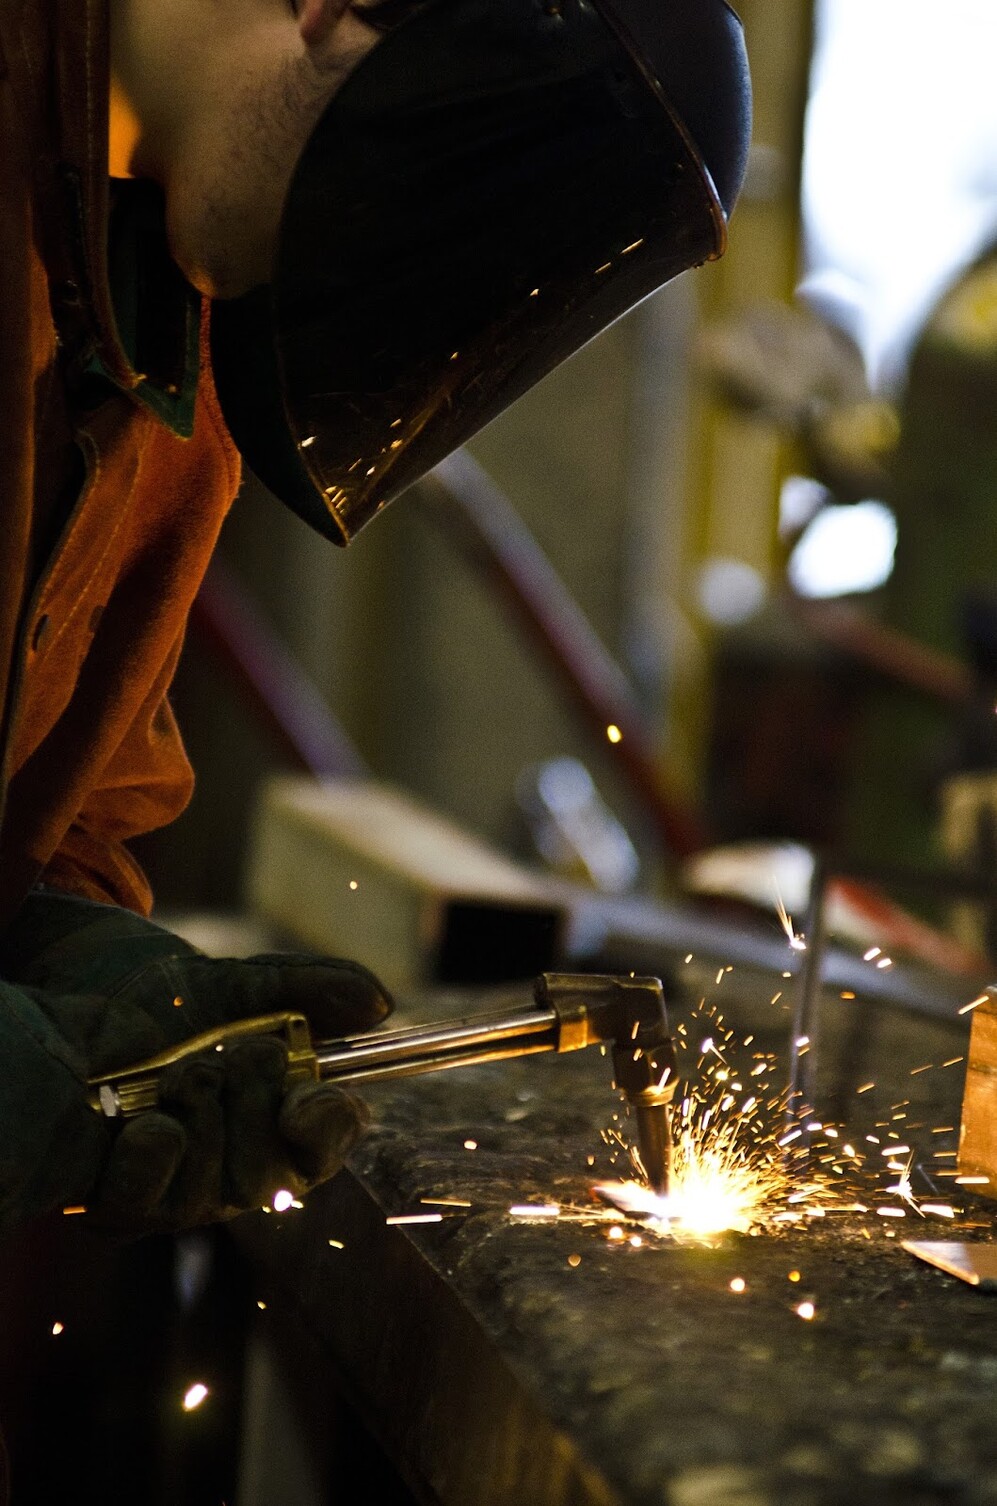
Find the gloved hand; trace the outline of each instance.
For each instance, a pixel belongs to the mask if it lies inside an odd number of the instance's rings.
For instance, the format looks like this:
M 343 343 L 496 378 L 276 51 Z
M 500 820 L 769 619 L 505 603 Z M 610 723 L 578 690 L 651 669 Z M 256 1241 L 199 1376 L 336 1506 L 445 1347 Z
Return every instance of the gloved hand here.
M 62 1201 L 83 1202 L 99 1221 L 138 1232 L 189 1227 L 267 1203 L 281 1186 L 297 1194 L 334 1174 L 367 1120 L 363 1105 L 330 1084 L 302 1083 L 284 1093 L 285 1049 L 275 1038 L 253 1040 L 173 1066 L 161 1077 L 158 1107 L 114 1131 L 85 1103 L 86 1078 L 128 1066 L 218 1024 L 286 1009 L 305 1013 L 318 1040 L 367 1029 L 388 1015 L 392 1002 L 371 974 L 357 964 L 278 953 L 239 961 L 213 959 L 133 913 L 41 889 L 29 896 L 0 942 L 0 1044 L 0 1223 L 13 1223 Z

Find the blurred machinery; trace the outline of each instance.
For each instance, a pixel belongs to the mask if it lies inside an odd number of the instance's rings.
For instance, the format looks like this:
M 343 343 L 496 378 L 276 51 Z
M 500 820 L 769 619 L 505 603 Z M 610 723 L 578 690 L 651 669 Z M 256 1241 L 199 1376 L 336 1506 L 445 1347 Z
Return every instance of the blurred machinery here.
M 565 877 L 588 882 L 606 894 L 623 894 L 635 888 L 640 874 L 639 858 L 629 835 L 602 798 L 587 768 L 579 759 L 563 756 L 524 768 L 516 784 L 516 798 L 536 851 L 547 867 Z
M 997 767 L 997 740 L 986 736 L 994 705 L 994 613 L 988 606 L 997 587 L 997 551 L 992 522 L 997 452 L 997 253 L 989 252 L 945 293 L 914 347 L 904 391 L 894 406 L 873 399 L 865 385 L 857 350 L 808 310 L 759 308 L 735 324 L 706 333 L 701 350 L 702 367 L 725 399 L 780 429 L 792 446 L 794 466 L 823 487 L 826 500 L 849 503 L 873 497 L 887 503 L 898 520 L 895 564 L 887 584 L 862 603 L 799 601 L 788 589 L 776 613 L 797 620 L 798 643 L 811 642 L 815 682 L 837 687 L 824 697 L 825 745 L 839 747 L 836 779 L 826 780 L 822 820 L 848 852 L 867 861 L 923 867 L 938 862 L 944 844 L 953 859 L 990 861 L 966 839 L 964 823 L 950 816 L 945 845 L 940 837 L 938 792 L 950 776 Z M 738 779 L 736 763 L 724 758 L 727 777 Z M 786 769 L 773 758 L 773 784 Z M 837 813 L 827 802 L 837 794 Z

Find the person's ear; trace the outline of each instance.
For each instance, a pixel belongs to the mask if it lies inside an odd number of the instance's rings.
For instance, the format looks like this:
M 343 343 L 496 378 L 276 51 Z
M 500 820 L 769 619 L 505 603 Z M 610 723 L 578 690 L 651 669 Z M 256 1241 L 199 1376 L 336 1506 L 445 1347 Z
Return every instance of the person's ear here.
M 320 46 L 327 40 L 345 12 L 349 9 L 350 0 L 300 0 L 298 7 L 298 27 L 302 39 L 308 47 Z

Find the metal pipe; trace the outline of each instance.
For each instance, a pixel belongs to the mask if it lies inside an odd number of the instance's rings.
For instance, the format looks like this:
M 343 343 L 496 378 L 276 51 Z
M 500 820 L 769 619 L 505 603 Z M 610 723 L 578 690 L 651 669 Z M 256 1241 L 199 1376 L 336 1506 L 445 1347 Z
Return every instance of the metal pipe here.
M 331 711 L 326 700 L 290 649 L 284 644 L 233 572 L 216 559 L 212 562 L 189 614 L 192 631 L 219 661 L 229 682 L 247 703 L 251 711 L 290 767 L 317 776 L 358 776 L 367 772 L 362 759 Z
M 819 853 L 815 855 L 803 931 L 805 944 L 797 986 L 790 1041 L 790 1070 L 786 1109 L 787 1123 L 795 1122 L 803 1108 L 814 1109 L 820 993 L 826 940 L 826 895 L 830 875 L 825 858 Z
M 856 608 L 839 604 L 816 604 L 787 591 L 785 598 L 793 614 L 821 641 L 847 654 L 868 670 L 914 692 L 955 707 L 967 705 L 973 693 L 973 679 L 969 668 L 960 660 L 881 623 Z
M 412 1075 L 425 1070 L 437 1070 L 452 1059 L 454 1064 L 495 1059 L 495 1050 L 500 1047 L 507 1056 L 558 1050 L 559 1024 L 554 1009 L 513 1013 L 505 1018 L 483 1015 L 440 1026 L 393 1032 L 388 1038 L 361 1035 L 315 1049 L 320 1076 L 340 1081 L 363 1078 L 370 1081 L 382 1069 L 393 1069 L 384 1075 Z
M 574 955 L 603 970 L 630 968 L 646 973 L 673 973 L 681 982 L 683 956 L 693 953 L 698 961 L 714 966 L 730 964 L 779 977 L 799 977 L 804 954 L 788 949 L 785 939 L 772 925 L 732 922 L 729 916 L 686 902 L 661 903 L 641 898 L 622 900 L 594 894 L 576 899 L 573 906 Z M 853 991 L 859 998 L 958 1023 L 958 1012 L 970 997 L 993 979 L 985 969 L 963 973 L 899 963 L 884 972 L 868 966 L 861 956 L 841 946 L 826 945 L 823 983 L 828 988 Z

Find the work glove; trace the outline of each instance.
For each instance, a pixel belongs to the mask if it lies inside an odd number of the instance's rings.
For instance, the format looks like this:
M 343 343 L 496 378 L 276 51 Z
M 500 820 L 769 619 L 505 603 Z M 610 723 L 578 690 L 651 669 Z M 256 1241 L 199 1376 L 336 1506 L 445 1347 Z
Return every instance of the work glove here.
M 357 964 L 282 953 L 232 961 L 208 958 L 183 940 L 128 911 L 47 890 L 35 890 L 0 939 L 0 1226 L 8 1226 L 61 1203 L 84 1204 L 99 1223 L 137 1233 L 188 1228 L 268 1203 L 281 1187 L 297 1195 L 336 1172 L 367 1120 L 363 1104 L 330 1084 L 300 1082 L 285 1093 L 286 1049 L 276 1037 L 250 1039 L 166 1068 L 160 1079 L 157 1108 L 119 1126 L 102 1119 L 87 1103 L 86 1079 L 127 1067 L 210 1028 L 241 1019 L 281 1011 L 305 1013 L 318 1040 L 372 1028 L 389 1013 L 392 1002 L 374 977 Z

